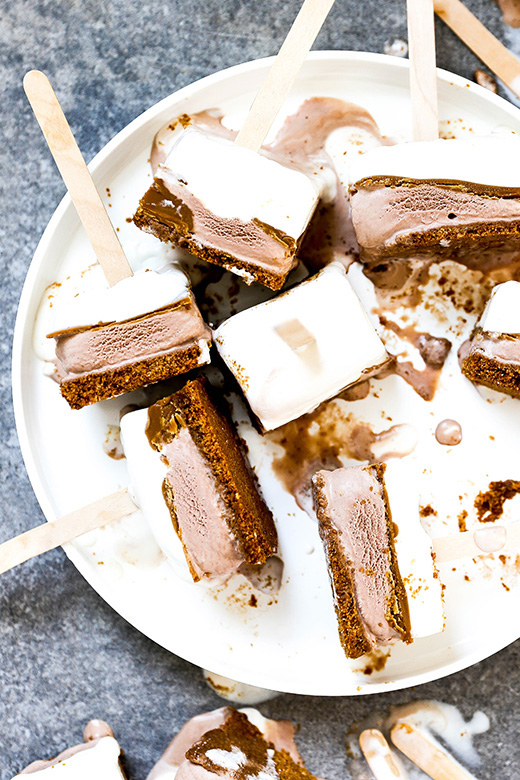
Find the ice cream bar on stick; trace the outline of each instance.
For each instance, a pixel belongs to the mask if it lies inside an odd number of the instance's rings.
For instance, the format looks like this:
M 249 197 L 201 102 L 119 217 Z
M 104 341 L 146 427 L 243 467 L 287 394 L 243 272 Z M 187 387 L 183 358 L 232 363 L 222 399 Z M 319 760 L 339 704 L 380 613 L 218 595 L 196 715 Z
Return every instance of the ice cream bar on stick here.
M 157 542 L 179 574 L 196 582 L 224 580 L 239 571 L 242 565 L 261 565 L 277 551 L 277 534 L 272 515 L 262 498 L 233 426 L 207 381 L 198 377 L 169 397 L 160 400 L 149 408 L 128 413 L 121 419 L 121 437 L 135 495 L 147 518 Z
M 494 287 L 484 310 L 472 334 L 468 353 L 462 363 L 462 371 L 465 376 L 474 382 L 520 399 L 520 282 L 508 281 Z
M 73 540 L 86 533 L 132 513 L 137 509 L 126 488 L 100 499 L 87 506 L 61 517 L 54 521 L 42 524 L 0 545 L 0 574 L 5 572 L 30 559 Z
M 438 746 L 430 741 L 425 734 L 408 722 L 402 722 L 395 725 L 391 731 L 391 738 L 394 745 L 433 780 L 475 780 L 474 776 L 468 772 L 452 757 Z
M 373 775 L 376 780 L 406 780 L 408 776 L 397 761 L 387 741 L 382 732 L 374 728 L 366 729 L 360 734 L 359 739 L 360 747 Z
M 434 0 L 435 12 L 472 51 L 486 64 L 495 75 L 520 98 L 520 62 L 471 12 L 460 0 Z
M 210 331 L 202 320 L 186 276 L 180 269 L 169 266 L 161 272 L 142 271 L 134 276 L 55 94 L 46 76 L 38 71 L 31 71 L 24 77 L 24 88 L 83 225 L 108 282 L 109 288 L 80 294 L 74 299 L 72 306 L 62 308 L 60 325 L 51 335 L 56 341 L 56 366 L 62 395 L 74 409 L 162 380 L 209 362 Z
M 127 780 L 127 776 L 123 769 L 121 762 L 122 752 L 118 743 L 114 737 L 112 730 L 103 720 L 92 720 L 85 726 L 83 743 L 71 747 L 66 749 L 53 759 L 34 761 L 12 779 L 15 780 L 29 776 L 35 780 L 40 776 L 40 780 L 50 780 L 57 777 L 61 780 L 88 780 L 93 777 L 99 777 L 105 780 Z
M 275 298 L 234 315 L 220 325 L 214 334 L 215 343 L 221 356 L 240 386 L 253 413 L 262 429 L 272 430 L 311 411 L 324 401 L 345 389 L 380 372 L 389 361 L 385 348 L 352 287 L 341 263 L 333 262 L 319 273 Z
M 134 216 L 135 224 L 163 240 L 185 248 L 202 259 L 221 266 L 241 276 L 249 283 L 257 281 L 274 290 L 282 287 L 290 270 L 297 264 L 296 255 L 301 240 L 319 199 L 320 189 L 318 184 L 299 170 L 282 165 L 258 152 L 288 93 L 301 66 L 335 0 L 305 0 L 301 9 L 255 100 L 235 143 L 189 126 L 180 136 L 163 164 L 159 165 L 152 187 L 145 193 Z
M 416 638 L 441 632 L 445 626 L 441 583 L 433 561 L 430 541 L 420 522 L 417 500 L 409 470 L 393 460 L 389 464 L 349 467 L 317 472 L 312 479 L 314 500 L 332 588 L 340 641 L 347 657 L 357 658 L 379 647 L 401 641 L 409 644 Z
M 363 262 L 370 268 L 383 268 L 388 264 L 411 257 L 439 259 L 445 256 L 477 269 L 490 256 L 496 261 L 497 252 L 507 259 L 507 252 L 520 250 L 520 138 L 512 133 L 465 139 L 439 139 L 432 109 L 436 104 L 434 67 L 432 0 L 417 0 L 418 6 L 425 2 L 424 16 L 409 2 L 412 104 L 414 120 L 414 141 L 368 151 L 352 162 L 350 183 L 352 219 Z M 413 37 L 414 21 L 427 20 L 428 34 L 420 44 Z M 420 128 L 421 117 L 428 121 L 428 127 Z

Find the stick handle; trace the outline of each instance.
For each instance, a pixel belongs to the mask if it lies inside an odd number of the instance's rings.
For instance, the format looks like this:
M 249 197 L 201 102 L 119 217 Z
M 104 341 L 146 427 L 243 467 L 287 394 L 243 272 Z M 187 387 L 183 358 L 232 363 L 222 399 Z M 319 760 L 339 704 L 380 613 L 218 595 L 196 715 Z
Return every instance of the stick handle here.
M 0 574 L 5 572 L 30 559 L 50 550 L 69 542 L 87 532 L 98 528 L 133 512 L 138 508 L 130 498 L 127 487 L 101 499 L 87 506 L 59 518 L 52 522 L 44 523 L 0 545 Z
M 253 103 L 249 113 L 235 141 L 239 145 L 255 151 L 259 150 L 287 96 L 296 77 L 330 10 L 335 0 L 305 0 L 264 82 Z
M 433 780 L 476 780 L 464 768 L 450 756 L 428 740 L 426 736 L 409 723 L 398 723 L 391 729 L 391 737 L 393 744 Z
M 364 756 L 375 779 L 376 780 L 406 780 L 408 775 L 404 774 L 403 770 L 396 760 L 384 735 L 377 729 L 366 729 L 359 735 L 359 743 Z
M 433 0 L 407 0 L 407 10 L 410 66 L 410 86 L 412 109 L 412 122 L 413 140 L 418 141 L 430 141 L 438 139 L 438 119 L 437 84 Z
M 480 528 L 434 539 L 432 543 L 436 563 L 446 563 L 464 558 L 471 558 L 491 553 L 517 551 L 520 546 L 520 521 L 506 525 L 494 525 L 484 528 Z
M 58 100 L 48 79 L 42 72 L 34 70 L 27 73 L 23 82 L 24 89 L 52 154 L 109 285 L 112 286 L 123 279 L 132 275 L 131 269 L 93 181 Z
M 516 95 L 520 97 L 520 62 L 459 0 L 435 0 L 435 12 L 455 33 Z

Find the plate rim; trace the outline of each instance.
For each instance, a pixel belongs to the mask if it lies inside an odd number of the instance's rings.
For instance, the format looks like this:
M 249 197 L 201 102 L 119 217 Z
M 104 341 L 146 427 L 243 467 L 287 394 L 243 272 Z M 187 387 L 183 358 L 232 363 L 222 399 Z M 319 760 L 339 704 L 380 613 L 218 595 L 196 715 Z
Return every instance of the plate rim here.
M 47 522 L 51 522 L 57 518 L 38 472 L 24 415 L 22 391 L 23 372 L 22 349 L 27 323 L 27 311 L 34 284 L 38 278 L 45 255 L 66 212 L 73 207 L 69 194 L 65 194 L 50 218 L 39 240 L 28 268 L 19 299 L 13 334 L 11 367 L 12 375 L 12 396 L 15 424 L 24 465 L 34 493 Z M 485 648 L 455 660 L 440 669 L 420 672 L 405 679 L 359 685 L 345 692 L 307 686 L 306 690 L 287 684 L 281 692 L 296 694 L 327 696 L 367 695 L 400 690 L 442 679 L 472 666 L 496 654 L 520 638 L 520 627 L 489 653 Z M 273 62 L 274 56 L 242 62 L 212 73 L 182 87 L 146 109 L 123 128 L 94 156 L 88 167 L 93 174 L 117 148 L 141 126 L 158 115 L 172 102 L 178 102 L 222 79 L 264 68 Z M 322 50 L 310 52 L 306 61 L 346 60 L 350 62 L 377 63 L 404 70 L 409 70 L 409 59 L 379 53 L 345 50 Z M 520 109 L 504 98 L 459 75 L 437 67 L 437 79 L 450 85 L 469 89 L 520 121 Z M 115 606 L 109 594 L 102 593 L 90 582 L 87 564 L 73 546 L 67 544 L 62 549 L 78 571 L 99 596 L 121 617 L 134 628 L 160 646 L 159 642 L 137 626 Z M 238 682 L 262 687 L 261 675 L 253 681 L 239 678 Z M 200 666 L 197 661 L 178 652 L 164 648 L 189 662 Z M 223 663 L 218 670 L 209 670 L 224 676 L 230 676 Z M 338 686 L 341 689 L 341 680 L 337 680 Z M 237 679 L 234 672 L 230 678 Z

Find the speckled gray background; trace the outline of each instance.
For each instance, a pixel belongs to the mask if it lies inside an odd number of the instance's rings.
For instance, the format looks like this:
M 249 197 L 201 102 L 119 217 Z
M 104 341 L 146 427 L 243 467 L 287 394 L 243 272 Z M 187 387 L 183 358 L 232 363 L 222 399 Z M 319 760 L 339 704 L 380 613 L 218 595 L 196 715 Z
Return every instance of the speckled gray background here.
M 0 493 L 1 541 L 44 521 L 23 467 L 14 425 L 10 385 L 11 344 L 17 306 L 25 275 L 39 237 L 65 191 L 22 91 L 22 75 L 33 66 L 45 70 L 56 85 L 79 144 L 88 160 L 132 119 L 164 96 L 196 79 L 230 65 L 275 53 L 300 3 L 296 0 L 158 0 L 151 2 L 121 0 L 0 0 L 0 364 Z M 0 779 L 7 780 L 30 760 L 51 755 L 80 739 L 84 722 L 94 715 L 109 720 L 128 756 L 132 778 L 142 780 L 175 730 L 190 716 L 221 702 L 202 682 L 199 670 L 150 642 L 116 615 L 82 579 L 60 549 L 3 576 L 0 585 Z M 491 731 L 476 741 L 484 762 L 477 774 L 483 780 L 512 780 L 520 776 L 519 704 L 519 642 L 484 662 L 448 679 L 409 691 L 363 698 L 312 698 L 284 695 L 262 707 L 266 714 L 291 718 L 301 724 L 300 745 L 311 769 L 332 780 L 350 777 L 343 745 L 346 727 L 375 709 L 417 698 L 433 697 L 459 706 L 466 717 L 481 708 L 491 717 Z M 338 0 L 317 41 L 316 48 L 382 51 L 386 40 L 406 37 L 404 0 Z M 478 62 L 440 22 L 437 27 L 438 64 L 470 78 Z M 520 54 L 520 33 L 504 27 L 494 0 L 470 0 L 468 4 L 495 34 Z

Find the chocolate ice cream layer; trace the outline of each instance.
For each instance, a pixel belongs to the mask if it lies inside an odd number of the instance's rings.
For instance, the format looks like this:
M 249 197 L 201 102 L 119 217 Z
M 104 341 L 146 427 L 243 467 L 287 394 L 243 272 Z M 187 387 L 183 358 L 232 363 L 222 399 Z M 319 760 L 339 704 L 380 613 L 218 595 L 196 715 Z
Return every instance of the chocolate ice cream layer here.
M 475 383 L 483 385 L 520 399 L 520 334 L 500 334 L 487 332 L 478 328 L 472 338 L 469 352 L 462 364 L 462 373 Z
M 123 367 L 131 363 L 184 350 L 202 340 L 209 341 L 211 337 L 209 328 L 204 323 L 193 299 L 187 299 L 183 302 L 145 316 L 124 322 L 99 325 L 83 330 L 73 330 L 52 334 L 56 340 L 56 364 L 61 381 L 84 375 Z
M 471 253 L 503 245 L 505 250 L 520 249 L 520 198 L 518 193 L 486 191 L 481 188 L 476 193 L 463 183 L 391 182 L 376 185 L 371 181 L 365 185 L 358 183 L 351 197 L 352 219 L 363 258 L 371 260 L 396 255 L 405 256 L 419 252 L 439 256 L 448 255 L 454 259 Z
M 283 284 L 289 271 L 297 264 L 295 257 L 295 239 L 256 219 L 246 223 L 236 219 L 217 218 L 186 188 L 181 188 L 175 178 L 165 168 L 159 167 L 154 183 L 142 198 L 134 219 L 135 225 L 153 234 L 161 240 L 184 248 L 203 259 L 239 273 L 251 281 L 255 279 L 274 289 L 279 289 Z M 215 236 L 218 236 L 218 247 L 215 246 Z
M 326 550 L 339 627 L 340 638 L 348 657 L 357 657 L 379 645 L 400 639 L 409 640 L 410 632 L 407 602 L 397 563 L 393 540 L 393 527 L 383 481 L 384 466 L 340 468 L 334 471 L 319 471 L 312 480 L 321 536 Z
M 228 511 L 211 469 L 197 447 L 187 427 L 182 427 L 171 441 L 162 448 L 162 454 L 169 466 L 167 474 L 168 488 L 173 494 L 175 505 L 176 530 L 183 544 L 190 561 L 190 567 L 198 579 L 205 577 L 229 576 L 235 572 L 243 561 L 243 557 L 238 548 L 236 540 L 230 530 L 227 519 Z

